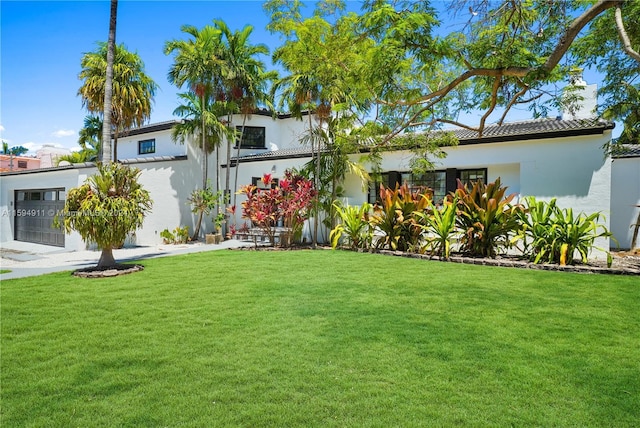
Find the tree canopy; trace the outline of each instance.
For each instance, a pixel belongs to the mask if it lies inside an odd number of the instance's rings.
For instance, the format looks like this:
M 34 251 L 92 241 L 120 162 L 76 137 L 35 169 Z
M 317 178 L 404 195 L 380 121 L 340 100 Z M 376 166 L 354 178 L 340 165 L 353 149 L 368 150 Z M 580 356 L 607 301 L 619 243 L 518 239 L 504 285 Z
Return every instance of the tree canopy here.
M 446 9 L 437 11 L 430 2 L 367 0 L 359 13 L 346 11 L 345 2 L 338 0 L 319 3 L 311 14 L 305 15 L 301 1 L 270 0 L 264 5 L 271 17 L 270 30 L 281 34 L 285 41 L 276 52 L 275 59 L 291 72 L 289 79 L 307 84 L 306 99 L 316 98 L 318 103 L 347 104 L 351 110 L 359 113 L 362 121 L 371 121 L 389 131 L 384 143 L 405 130 L 428 129 L 445 124 L 453 124 L 482 132 L 490 117 L 498 115 L 497 122 L 502 123 L 514 107 L 523 105 L 533 110 L 534 116 L 543 116 L 564 101 L 555 85 L 568 80 L 569 71 L 573 68 L 595 66 L 607 76 L 601 93 L 606 101 L 601 109 L 605 117 L 629 121 L 624 128 L 637 124 L 636 109 L 624 104 L 630 95 L 637 97 L 640 41 L 638 30 L 639 3 L 634 1 L 602 0 L 594 2 L 574 1 L 522 0 L 497 1 L 483 0 L 452 1 Z M 459 114 L 481 110 L 482 115 L 478 123 L 463 123 Z M 288 91 L 282 91 L 283 98 L 292 99 Z

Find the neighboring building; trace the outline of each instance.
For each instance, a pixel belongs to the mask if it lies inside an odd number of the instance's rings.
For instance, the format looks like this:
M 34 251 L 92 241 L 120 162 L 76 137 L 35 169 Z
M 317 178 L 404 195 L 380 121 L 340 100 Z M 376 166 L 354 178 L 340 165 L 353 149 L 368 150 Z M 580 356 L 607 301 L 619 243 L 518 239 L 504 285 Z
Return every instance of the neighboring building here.
M 68 155 L 72 153 L 69 149 L 58 147 L 51 145 L 43 145 L 40 149 L 36 151 L 36 156 L 40 161 L 40 168 L 49 168 L 57 166 L 57 159 L 61 156 Z
M 40 159 L 32 157 L 24 156 L 19 156 L 0 154 L 0 172 L 18 171 L 25 170 L 35 169 L 40 168 Z

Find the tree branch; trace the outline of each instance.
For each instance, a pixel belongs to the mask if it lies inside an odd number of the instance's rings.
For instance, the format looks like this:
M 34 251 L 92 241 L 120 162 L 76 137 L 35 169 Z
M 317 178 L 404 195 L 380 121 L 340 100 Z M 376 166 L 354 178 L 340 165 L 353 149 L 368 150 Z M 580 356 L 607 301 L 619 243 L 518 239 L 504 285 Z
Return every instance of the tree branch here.
M 620 6 L 621 5 L 617 5 L 615 11 L 615 20 L 618 33 L 623 44 L 623 48 L 628 55 L 640 63 L 640 54 L 632 48 L 631 42 L 625 29 L 624 24 L 622 18 L 622 12 Z

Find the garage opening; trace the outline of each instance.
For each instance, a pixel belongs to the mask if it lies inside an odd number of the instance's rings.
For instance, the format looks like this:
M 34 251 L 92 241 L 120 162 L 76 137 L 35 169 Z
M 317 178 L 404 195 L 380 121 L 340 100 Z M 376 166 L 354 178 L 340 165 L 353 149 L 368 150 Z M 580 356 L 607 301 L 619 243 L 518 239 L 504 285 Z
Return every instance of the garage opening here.
M 66 191 L 62 188 L 56 188 L 54 189 L 40 189 L 16 190 L 14 196 L 15 206 L 14 229 L 14 239 L 19 241 L 64 247 L 65 243 L 65 235 L 61 228 L 54 228 L 53 221 L 55 215 L 63 210 L 66 196 Z

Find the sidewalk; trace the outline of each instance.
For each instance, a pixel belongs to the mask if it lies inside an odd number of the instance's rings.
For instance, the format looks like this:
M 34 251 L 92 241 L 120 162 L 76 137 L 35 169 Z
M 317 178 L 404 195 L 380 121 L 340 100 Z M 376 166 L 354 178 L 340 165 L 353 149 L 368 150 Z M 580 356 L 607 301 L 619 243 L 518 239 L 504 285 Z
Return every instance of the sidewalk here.
M 0 247 L 0 269 L 8 269 L 12 272 L 0 274 L 0 280 L 3 280 L 33 276 L 62 271 L 71 271 L 97 265 L 101 252 L 97 250 L 75 251 L 66 250 L 62 248 L 15 241 L 2 243 Z M 114 256 L 117 262 L 126 262 L 144 259 L 199 252 L 253 246 L 254 243 L 236 240 L 227 240 L 220 244 L 214 245 L 197 242 L 187 244 L 127 247 L 122 249 L 114 250 Z

